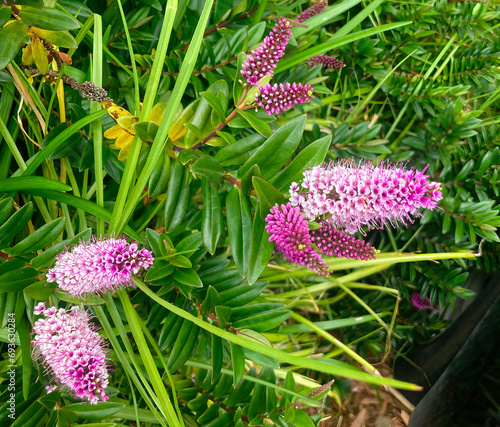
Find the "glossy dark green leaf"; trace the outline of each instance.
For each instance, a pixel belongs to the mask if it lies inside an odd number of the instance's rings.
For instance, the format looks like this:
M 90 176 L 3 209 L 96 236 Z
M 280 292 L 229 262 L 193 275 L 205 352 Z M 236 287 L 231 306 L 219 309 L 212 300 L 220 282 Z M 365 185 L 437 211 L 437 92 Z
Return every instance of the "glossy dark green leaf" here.
M 234 143 L 219 150 L 214 157 L 222 165 L 226 166 L 237 165 L 241 165 L 247 161 L 250 157 L 252 152 L 261 145 L 265 138 L 258 134 L 253 134 L 249 136 L 241 139 Z
M 33 252 L 44 248 L 54 241 L 61 233 L 65 224 L 64 218 L 58 218 L 43 226 L 14 246 L 9 252 L 10 256 L 17 256 L 29 252 Z
M 81 418 L 92 421 L 97 421 L 106 418 L 110 417 L 126 406 L 122 403 L 112 402 L 98 402 L 97 404 L 83 403 L 76 403 L 64 406 L 64 410 L 70 411 L 77 415 Z
M 223 362 L 223 352 L 222 339 L 218 336 L 211 334 L 212 346 L 212 371 L 211 378 L 212 382 L 218 377 L 221 371 Z
M 180 253 L 187 257 L 190 257 L 202 245 L 202 241 L 201 232 L 197 232 L 189 235 L 179 242 L 176 246 L 176 250 Z
M 0 292 L 19 292 L 28 286 L 37 281 L 37 277 L 38 273 L 35 269 L 29 267 L 25 267 L 15 271 L 10 271 L 4 274 L 0 275 Z
M 24 23 L 20 21 L 16 21 L 4 27 L 0 30 L 0 70 L 5 68 L 12 60 L 14 58 L 21 47 L 23 40 L 27 35 L 28 30 L 28 26 Z
M 252 231 L 251 233 L 252 218 L 250 208 L 250 203 L 246 195 L 242 194 L 235 185 L 229 193 L 226 200 L 226 215 L 231 252 L 235 263 L 238 270 L 243 277 L 246 275 L 250 253 L 251 239 Z
M 240 169 L 238 176 L 241 177 L 254 165 L 258 165 L 265 179 L 268 179 L 274 176 L 290 158 L 298 146 L 304 130 L 306 120 L 306 116 L 302 115 L 289 121 L 283 125 L 269 138 L 259 148 L 245 163 Z
M 174 345 L 167 361 L 167 368 L 173 373 L 182 367 L 190 356 L 195 346 L 199 339 L 200 328 L 187 320 L 184 321 L 178 334 Z
M 158 160 L 149 179 L 149 197 L 154 198 L 164 192 L 167 187 L 169 181 L 171 170 L 171 162 L 168 154 L 165 150 L 163 154 Z
M 215 94 L 214 94 L 210 92 L 201 92 L 200 95 L 207 100 L 210 105 L 214 110 L 221 122 L 224 122 L 226 118 L 224 108 L 222 104 Z
M 249 111 L 242 110 L 238 110 L 238 114 L 239 114 L 249 123 L 252 128 L 264 137 L 268 138 L 272 135 L 272 131 L 269 125 L 264 121 L 257 117 Z
M 205 248 L 212 254 L 215 252 L 219 239 L 222 233 L 223 221 L 222 209 L 217 187 L 212 184 L 206 178 L 202 178 L 202 197 L 203 201 L 202 210 L 202 237 Z
M 245 368 L 245 363 L 244 352 L 242 347 L 232 343 L 230 343 L 231 353 L 231 358 L 233 370 L 233 385 L 236 387 L 240 382 L 243 377 L 244 372 Z
M 247 278 L 249 284 L 254 284 L 266 266 L 270 259 L 273 251 L 274 243 L 269 241 L 269 235 L 265 229 L 265 222 L 262 218 L 263 214 L 260 207 L 259 207 L 255 216 L 252 229 L 252 240 Z
M 238 329 L 248 327 L 255 331 L 260 332 L 264 332 L 274 328 L 290 317 L 290 311 L 280 311 L 278 312 L 274 312 L 261 314 L 256 316 L 249 317 L 232 323 L 233 327 Z
M 0 27 L 3 27 L 6 22 L 10 19 L 12 11 L 12 9 L 8 7 L 4 6 L 0 6 Z
M 53 31 L 70 30 L 80 29 L 80 23 L 70 15 L 57 9 L 45 7 L 44 9 L 35 8 L 28 6 L 24 6 L 19 14 L 19 16 L 25 24 Z
M 14 213 L 0 228 L 0 248 L 4 248 L 9 245 L 12 239 L 13 239 L 17 232 L 21 230 L 28 222 L 30 220 L 33 213 L 33 206 L 31 202 L 29 202 L 19 210 Z
M 154 262 L 148 270 L 145 279 L 147 281 L 154 281 L 162 279 L 174 273 L 175 267 L 166 261 L 163 260 L 159 260 Z
M 173 274 L 173 278 L 180 283 L 188 286 L 200 288 L 203 287 L 203 283 L 197 274 L 193 269 L 189 268 L 177 268 Z
M 176 209 L 183 184 L 184 178 L 184 166 L 177 161 L 175 161 L 172 167 L 170 180 L 168 185 L 167 194 L 167 199 L 165 205 L 165 214 L 164 218 L 165 224 L 165 228 L 168 230 Z
M 72 296 L 68 293 L 60 291 L 56 287 L 55 294 L 60 300 L 68 302 L 76 305 L 81 304 L 83 300 L 78 296 Z M 96 295 L 86 296 L 85 301 L 85 305 L 100 305 L 104 304 L 104 300 L 100 297 Z
M 325 158 L 331 143 L 331 136 L 326 136 L 317 140 L 301 151 L 276 179 L 272 181 L 273 185 L 280 190 L 288 190 L 292 182 L 297 182 L 302 179 L 304 170 L 307 168 L 321 164 Z
M 261 214 L 263 215 L 263 220 L 269 213 L 271 208 L 276 204 L 281 205 L 279 204 L 285 203 L 286 200 L 282 194 L 275 187 L 264 180 L 255 176 L 252 181 L 255 189 L 257 193 L 261 210 Z
M 51 283 L 47 283 L 44 281 L 38 281 L 24 288 L 23 292 L 28 295 L 32 298 L 40 301 L 44 301 L 48 299 L 57 286 L 56 282 Z
M 68 185 L 58 181 L 42 177 L 36 176 L 32 176 L 30 177 L 13 177 L 6 179 L 0 181 L 0 192 L 5 192 L 27 190 L 35 190 L 40 189 L 62 191 L 70 191 L 73 189 Z
M 214 158 L 210 156 L 204 156 L 195 161 L 191 166 L 191 172 L 196 175 L 207 178 L 211 182 L 216 185 L 220 183 L 222 179 L 222 175 L 224 174 L 224 170 L 218 161 Z
M 0 200 L 0 224 L 3 224 L 10 216 L 10 214 L 13 208 L 14 203 L 12 198 L 5 198 L 7 199 Z

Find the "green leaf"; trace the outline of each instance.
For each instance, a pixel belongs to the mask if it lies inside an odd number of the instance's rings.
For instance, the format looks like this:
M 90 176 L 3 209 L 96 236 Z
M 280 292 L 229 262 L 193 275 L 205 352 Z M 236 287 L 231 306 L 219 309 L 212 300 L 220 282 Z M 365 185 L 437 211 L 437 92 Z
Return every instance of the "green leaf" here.
M 304 169 L 318 165 L 323 162 L 330 146 L 332 137 L 330 136 L 325 136 L 308 145 L 305 149 L 301 151 L 280 175 L 276 179 L 271 181 L 275 187 L 281 190 L 289 188 L 292 182 L 297 182 L 302 178 Z
M 22 22 L 16 21 L 11 24 L 4 26 L 0 31 L 0 46 L 2 47 L 0 50 L 0 70 L 5 68 L 12 60 L 16 55 L 22 45 L 23 39 L 27 36 L 28 26 Z
M 219 118 L 221 122 L 225 122 L 226 117 L 224 108 L 221 102 L 217 97 L 216 95 L 212 93 L 207 91 L 208 92 L 200 92 L 200 95 L 208 101 L 211 107 L 212 107 Z
M 32 202 L 28 202 L 19 210 L 12 215 L 0 228 L 0 248 L 4 248 L 9 245 L 12 239 L 13 239 L 17 232 L 21 230 L 28 222 L 30 220 L 33 213 L 33 206 Z
M 258 165 L 265 179 L 269 179 L 276 174 L 289 159 L 297 148 L 303 133 L 307 117 L 303 115 L 291 120 L 282 126 L 269 138 L 260 147 L 240 169 L 238 175 L 240 179 L 253 165 Z
M 148 270 L 145 279 L 147 281 L 154 281 L 162 279 L 174 273 L 175 267 L 166 261 L 162 260 L 159 260 L 154 262 L 152 266 Z
M 235 388 L 238 385 L 243 377 L 244 372 L 245 368 L 245 360 L 243 348 L 235 344 L 230 343 L 231 353 L 231 357 L 233 369 L 234 376 L 233 377 L 233 384 Z
M 250 203 L 247 197 L 235 185 L 228 194 L 226 201 L 226 217 L 231 251 L 234 261 L 239 272 L 244 278 L 248 268 L 248 263 L 250 255 L 252 218 L 250 208 Z
M 210 156 L 204 156 L 195 161 L 191 166 L 191 172 L 196 175 L 207 178 L 212 183 L 216 185 L 220 183 L 222 179 L 222 175 L 224 174 L 224 170 L 218 161 L 214 158 Z
M 264 137 L 268 138 L 272 135 L 272 131 L 269 125 L 265 122 L 249 112 L 250 111 L 246 111 L 238 109 L 237 111 L 252 127 L 255 130 Z
M 0 292 L 19 292 L 28 286 L 37 281 L 38 272 L 35 269 L 28 267 L 14 271 L 10 271 L 0 276 Z
M 263 213 L 260 205 L 256 213 L 252 229 L 252 239 L 247 277 L 248 283 L 251 284 L 255 283 L 266 266 L 270 259 L 274 248 L 274 243 L 269 241 L 269 235 L 265 229 L 265 221 L 262 219 Z
M 176 338 L 176 340 L 169 357 L 167 361 L 167 367 L 172 373 L 180 369 L 191 355 L 195 345 L 198 341 L 200 328 L 189 321 L 185 320 L 182 325 Z
M 47 300 L 50 297 L 57 286 L 57 283 L 47 283 L 44 281 L 38 281 L 24 288 L 23 292 L 27 295 L 36 300 L 43 301 Z
M 166 150 L 163 154 L 158 160 L 149 179 L 149 197 L 153 198 L 159 195 L 164 192 L 168 184 L 170 178 L 171 168 L 171 163 L 170 158 Z
M 34 8 L 29 6 L 23 6 L 19 16 L 23 22 L 29 26 L 33 26 L 53 31 L 72 30 L 79 29 L 80 25 L 78 21 L 74 19 L 71 15 L 57 9 L 46 7 L 43 9 Z
M 234 143 L 219 150 L 214 157 L 221 164 L 225 166 L 236 165 L 241 165 L 249 159 L 252 151 L 261 145 L 263 138 L 260 134 L 253 134 L 249 136 L 241 139 Z
M 212 374 L 211 379 L 213 383 L 221 372 L 223 361 L 223 352 L 222 339 L 215 335 L 211 335 L 212 345 Z
M 106 418 L 110 417 L 115 414 L 126 406 L 122 403 L 110 402 L 98 402 L 97 404 L 83 403 L 76 403 L 64 406 L 65 411 L 70 411 L 77 415 L 81 418 L 92 421 L 97 421 Z
M 176 209 L 183 184 L 184 176 L 184 166 L 176 160 L 172 167 L 170 180 L 168 185 L 167 194 L 167 199 L 165 205 L 165 216 L 164 214 L 165 228 L 168 230 L 172 221 Z
M 0 6 L 0 27 L 3 27 L 7 21 L 11 18 L 12 9 L 8 7 L 4 6 Z
M 0 192 L 5 192 L 27 190 L 35 190 L 39 189 L 61 191 L 72 191 L 72 188 L 68 185 L 61 182 L 43 177 L 35 176 L 30 177 L 13 177 L 6 179 L 0 180 Z
M 237 329 L 242 328 L 248 327 L 255 331 L 260 332 L 264 332 L 274 328 L 290 317 L 290 311 L 282 311 L 278 312 L 265 313 L 255 316 L 249 317 L 232 323 L 232 326 Z
M 217 187 L 212 184 L 206 178 L 202 178 L 202 197 L 203 201 L 202 210 L 202 237 L 205 248 L 212 254 L 214 254 L 220 237 L 222 233 L 223 221 L 222 209 Z
M 258 177 L 253 177 L 252 181 L 258 197 L 261 209 L 261 213 L 263 214 L 263 220 L 268 215 L 271 209 L 275 204 L 279 205 L 285 203 L 286 200 L 282 194 L 275 187 L 264 180 Z
M 59 218 L 54 220 L 43 226 L 14 246 L 9 252 L 9 256 L 17 256 L 29 252 L 33 252 L 44 248 L 54 241 L 61 233 L 65 224 L 65 218 Z
M 73 244 L 85 241 L 88 241 L 92 233 L 92 228 L 87 228 L 71 239 L 67 239 L 63 241 L 57 243 L 47 249 L 41 254 L 37 256 L 30 261 L 31 266 L 36 269 L 39 270 L 48 266 L 59 252 L 61 252 L 67 247 L 71 247 Z
M 78 305 L 83 302 L 82 298 L 78 296 L 73 297 L 70 294 L 56 289 L 55 293 L 58 298 L 63 301 Z M 91 296 L 87 296 L 84 301 L 85 305 L 89 305 L 91 306 L 96 305 L 100 305 L 104 304 L 104 300 L 100 297 L 96 295 Z
M 173 274 L 173 278 L 180 283 L 185 285 L 198 288 L 202 288 L 203 284 L 197 273 L 191 268 L 177 268 Z
M 5 198 L 7 199 L 0 200 L 0 224 L 2 224 L 8 219 L 13 208 L 14 203 L 12 198 Z

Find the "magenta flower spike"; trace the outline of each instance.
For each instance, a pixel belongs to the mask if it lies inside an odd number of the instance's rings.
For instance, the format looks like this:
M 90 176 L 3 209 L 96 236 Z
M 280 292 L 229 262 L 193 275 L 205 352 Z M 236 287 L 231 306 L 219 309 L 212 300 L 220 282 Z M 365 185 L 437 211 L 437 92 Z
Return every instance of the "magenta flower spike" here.
M 306 60 L 308 68 L 312 68 L 314 66 L 318 65 L 322 65 L 328 69 L 340 69 L 346 66 L 344 63 L 338 59 L 330 56 L 324 55 L 318 55 L 313 57 Z
M 412 304 L 416 309 L 421 310 L 431 309 L 435 309 L 439 308 L 437 306 L 433 306 L 430 304 L 430 300 L 428 297 L 422 298 L 420 293 L 418 293 L 412 295 L 411 300 Z
M 293 25 L 286 19 L 282 19 L 275 24 L 273 29 L 258 49 L 253 51 L 247 56 L 247 60 L 243 63 L 241 73 L 244 78 L 252 85 L 257 85 L 259 80 L 267 74 L 273 74 L 276 65 L 282 56 L 291 34 L 290 29 Z
M 104 403 L 108 398 L 105 394 L 105 390 L 108 385 L 108 378 L 107 361 L 102 338 L 96 331 L 96 327 L 89 322 L 90 315 L 85 311 L 75 306 L 67 311 L 54 307 L 46 308 L 44 303 L 39 303 L 34 310 L 35 315 L 43 314 L 45 317 L 37 320 L 33 327 L 34 336 L 32 343 L 35 355 L 43 359 L 43 363 L 53 376 L 52 380 L 57 385 L 45 387 L 49 393 L 58 387 L 68 387 L 78 397 L 87 400 L 92 404 L 96 404 L 100 398 Z
M 368 243 L 346 234 L 342 231 L 336 230 L 330 225 L 327 223 L 323 223 L 320 229 L 310 230 L 311 242 L 317 246 L 320 252 L 321 252 L 328 256 L 344 257 L 349 259 L 366 260 L 375 259 L 377 250 Z
M 74 296 L 85 294 L 92 294 L 105 293 L 109 290 L 114 291 L 122 287 L 133 286 L 131 279 L 132 274 L 137 274 L 142 268 L 147 269 L 153 262 L 152 252 L 145 249 L 138 250 L 138 245 L 134 243 L 129 243 L 123 238 L 116 239 L 112 238 L 106 238 L 101 240 L 92 239 L 85 243 L 81 243 L 58 255 L 54 267 L 47 271 L 47 282 L 57 282 L 60 288 L 70 293 Z
M 328 7 L 328 1 L 326 0 L 320 0 L 307 9 L 297 16 L 296 20 L 301 23 L 311 18 L 312 17 L 321 13 Z
M 295 105 L 304 103 L 308 103 L 310 98 L 314 98 L 313 94 L 313 90 L 311 86 L 307 84 L 305 85 L 293 83 L 294 84 L 286 83 L 285 85 L 281 84 L 268 84 L 265 86 L 259 86 L 260 93 L 257 94 L 255 100 L 255 105 L 263 108 L 269 115 L 290 109 Z
M 440 183 L 428 181 L 429 176 L 424 174 L 426 168 L 422 171 L 418 171 L 413 168 L 408 171 L 402 163 L 394 165 L 385 161 L 374 166 L 369 163 L 356 164 L 353 160 L 342 161 L 316 166 L 304 172 L 304 178 L 300 184 L 292 183 L 290 190 L 290 205 L 299 207 L 308 220 L 325 220 L 336 229 L 343 229 L 351 234 L 366 226 L 370 228 L 382 228 L 387 224 L 412 223 L 411 215 L 420 217 L 419 208 L 436 209 L 438 201 L 442 199 Z
M 266 217 L 266 230 L 271 235 L 269 241 L 275 241 L 275 248 L 281 252 L 292 262 L 306 267 L 324 276 L 328 275 L 328 267 L 323 261 L 319 253 L 310 245 L 311 239 L 309 232 L 308 223 L 305 219 L 304 214 L 301 214 L 299 208 L 293 208 L 289 203 L 280 207 L 277 203 Z

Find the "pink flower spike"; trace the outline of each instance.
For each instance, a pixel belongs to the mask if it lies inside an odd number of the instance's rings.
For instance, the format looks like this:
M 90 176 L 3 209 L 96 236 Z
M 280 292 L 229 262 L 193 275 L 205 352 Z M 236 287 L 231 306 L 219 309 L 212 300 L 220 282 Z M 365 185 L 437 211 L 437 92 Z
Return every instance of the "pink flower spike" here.
M 318 2 L 314 4 L 310 7 L 297 16 L 296 20 L 301 23 L 311 18 L 312 17 L 321 13 L 328 7 L 328 1 L 326 0 L 319 0 Z
M 330 56 L 324 55 L 318 55 L 313 57 L 306 60 L 308 68 L 312 68 L 314 66 L 319 65 L 323 65 L 327 69 L 340 69 L 346 66 L 344 63 L 338 59 Z
M 54 267 L 47 271 L 47 282 L 57 282 L 60 288 L 70 293 L 74 296 L 86 294 L 94 294 L 105 293 L 109 290 L 114 291 L 123 287 L 133 286 L 131 279 L 132 274 L 137 274 L 141 268 L 148 269 L 153 262 L 152 252 L 145 249 L 138 250 L 137 243 L 129 243 L 123 238 L 106 238 L 99 240 L 94 238 L 85 243 L 81 243 L 58 255 Z
M 346 234 L 342 231 L 336 230 L 330 225 L 327 223 L 323 223 L 320 229 L 310 231 L 311 238 L 311 242 L 317 246 L 320 252 L 321 252 L 328 256 L 344 257 L 349 259 L 366 260 L 375 259 L 375 249 L 368 243 Z
M 357 164 L 352 160 L 342 160 L 324 165 L 318 165 L 304 172 L 304 178 L 300 184 L 293 183 L 289 190 L 291 204 L 300 208 L 308 220 L 326 220 L 335 230 L 343 229 L 351 235 L 365 226 L 369 228 L 381 228 L 389 223 L 393 225 L 400 223 L 412 223 L 412 216 L 421 216 L 418 210 L 422 208 L 429 209 L 437 209 L 437 202 L 442 199 L 440 183 L 428 181 L 429 176 L 414 169 L 407 170 L 404 165 L 381 162 L 374 166 L 368 162 Z
M 262 107 L 269 115 L 290 109 L 295 105 L 304 103 L 308 103 L 310 98 L 314 98 L 313 94 L 313 90 L 311 86 L 307 84 L 305 85 L 293 83 L 294 84 L 286 83 L 285 85 L 281 84 L 268 84 L 265 86 L 259 86 L 260 93 L 257 94 L 255 100 L 256 106 Z
M 269 241 L 275 241 L 275 248 L 284 254 L 291 262 L 304 266 L 321 275 L 328 276 L 328 267 L 323 261 L 319 253 L 310 245 L 311 241 L 309 234 L 308 224 L 303 215 L 298 208 L 292 208 L 289 203 L 286 205 L 281 205 L 281 207 L 277 204 L 271 208 L 270 214 L 266 218 L 266 230 L 271 235 Z
M 96 331 L 96 327 L 88 321 L 90 317 L 87 312 L 75 306 L 68 311 L 51 307 L 43 311 L 45 318 L 38 319 L 33 326 L 34 337 L 32 343 L 35 355 L 42 358 L 42 362 L 49 370 L 53 376 L 52 380 L 55 384 L 48 385 L 46 388 L 49 393 L 58 387 L 68 387 L 77 397 L 81 397 L 93 404 L 97 403 L 99 399 L 105 402 L 108 398 L 105 394 L 105 390 L 108 385 L 108 378 L 107 361 L 102 338 Z M 35 314 L 39 314 L 40 303 L 34 311 Z
M 247 56 L 247 60 L 243 63 L 241 73 L 244 78 L 252 85 L 257 85 L 261 78 L 268 74 L 273 74 L 276 65 L 282 56 L 291 34 L 290 28 L 292 28 L 291 23 L 286 19 L 280 19 L 275 25 L 269 36 L 265 38 L 261 45 L 258 49 L 253 51 Z

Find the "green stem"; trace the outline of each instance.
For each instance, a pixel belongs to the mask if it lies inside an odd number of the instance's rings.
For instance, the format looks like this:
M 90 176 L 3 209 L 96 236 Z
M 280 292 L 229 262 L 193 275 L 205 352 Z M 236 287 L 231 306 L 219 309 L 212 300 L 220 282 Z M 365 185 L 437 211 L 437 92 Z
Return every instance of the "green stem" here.
M 300 315 L 298 313 L 292 312 L 291 314 L 291 318 L 305 325 L 309 326 L 312 330 L 332 343 L 359 363 L 363 366 L 367 368 L 370 372 L 374 372 L 375 368 L 369 363 L 350 348 L 343 343 L 332 335 L 326 331 L 319 327 L 314 323 Z
M 94 151 L 95 179 L 97 190 L 96 197 L 96 201 L 99 206 L 104 206 L 103 160 L 102 149 L 102 144 L 103 138 L 101 117 L 92 123 L 92 130 Z M 97 87 L 102 87 L 102 69 L 103 65 L 102 44 L 102 19 L 100 15 L 94 13 L 94 33 L 93 48 L 92 81 Z M 104 221 L 97 217 L 97 236 L 104 236 Z M 96 102 L 91 102 L 90 112 L 94 113 L 101 110 L 101 105 Z
M 135 285 L 149 297 L 172 312 L 202 328 L 210 333 L 218 336 L 230 342 L 260 353 L 277 359 L 282 362 L 308 369 L 331 374 L 375 384 L 389 385 L 399 388 L 411 390 L 420 390 L 420 386 L 399 381 L 388 378 L 384 378 L 376 377 L 358 370 L 334 365 L 320 361 L 316 359 L 312 359 L 297 357 L 283 351 L 278 350 L 256 341 L 245 337 L 241 335 L 228 332 L 202 320 L 166 301 L 159 297 L 146 286 L 143 282 L 136 278 L 131 278 Z M 128 305 L 131 302 L 127 298 Z

